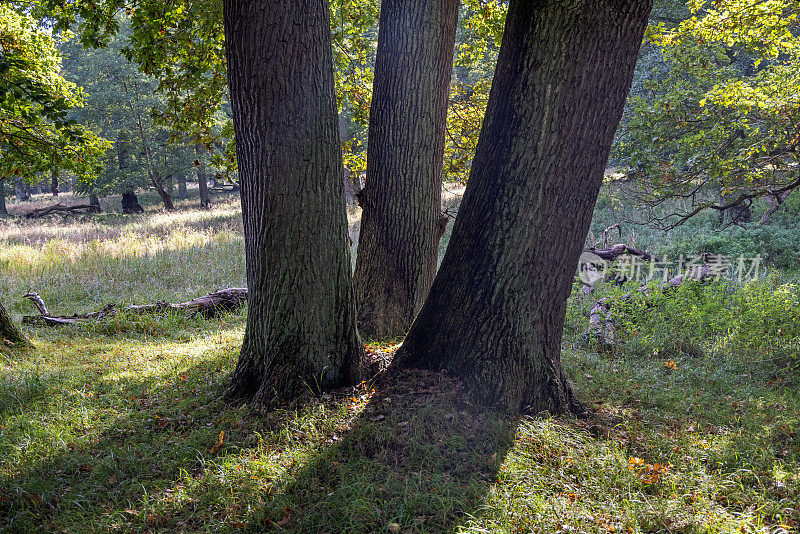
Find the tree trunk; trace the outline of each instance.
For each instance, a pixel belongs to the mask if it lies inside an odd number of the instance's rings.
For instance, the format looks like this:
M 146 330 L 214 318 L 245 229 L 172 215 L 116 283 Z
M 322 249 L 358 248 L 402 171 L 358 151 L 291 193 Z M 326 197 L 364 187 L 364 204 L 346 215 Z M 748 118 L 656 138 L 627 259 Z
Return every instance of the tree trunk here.
M 178 198 L 181 200 L 185 200 L 187 197 L 187 181 L 185 175 L 181 175 L 178 179 Z
M 3 306 L 0 302 L 0 342 L 3 342 L 0 346 L 5 345 L 12 345 L 21 346 L 28 345 L 28 341 L 13 322 Z
M 198 161 L 197 174 L 199 190 L 200 202 L 201 208 L 208 208 L 210 204 L 206 171 L 205 169 L 205 165 L 202 160 L 202 156 L 204 151 L 204 146 L 200 143 L 195 144 L 195 151 Z
M 17 178 L 15 181 L 15 194 L 17 198 L 17 201 L 25 201 L 30 200 L 30 196 L 29 185 L 21 178 Z
M 363 212 L 354 278 L 361 334 L 371 338 L 404 336 L 424 301 L 436 274 L 439 241 L 447 220 L 441 213 L 441 191 L 447 110 L 459 0 L 382 0 L 373 93 L 370 115 L 366 186 L 361 196 Z
M 175 209 L 171 196 L 167 191 L 164 186 L 164 182 L 155 179 L 151 179 L 152 184 L 161 198 L 163 204 L 166 211 L 175 211 Z
M 51 176 L 50 191 L 53 197 L 58 197 L 59 193 L 59 189 L 58 170 L 54 168 L 51 172 Z
M 341 179 L 343 170 L 337 127 L 328 0 L 264 0 L 250 1 L 224 0 L 224 15 L 227 63 L 239 169 L 245 241 L 249 308 L 243 344 L 228 396 L 253 399 L 255 405 L 270 404 L 273 399 L 290 399 L 307 392 L 353 384 L 361 379 L 365 357 L 356 328 L 355 304 L 351 277 L 347 222 Z
M 447 370 L 464 378 L 473 402 L 508 412 L 580 412 L 584 409 L 576 399 L 561 367 L 560 348 L 567 301 L 602 180 L 614 133 L 621 115 L 652 2 L 635 0 L 575 0 L 549 1 L 511 0 L 487 111 L 469 180 L 445 257 L 429 295 L 396 358 L 398 365 Z
M 98 196 L 95 194 L 90 194 L 89 202 L 92 207 L 90 211 L 92 213 L 102 213 L 102 208 L 101 208 Z
M 8 214 L 7 210 L 5 196 L 6 198 L 5 192 L 5 188 L 6 178 L 0 178 L 0 215 L 6 215 Z
M 138 198 L 133 190 L 123 193 L 121 201 L 123 214 L 133 214 L 142 213 L 145 211 L 142 207 L 138 202 Z

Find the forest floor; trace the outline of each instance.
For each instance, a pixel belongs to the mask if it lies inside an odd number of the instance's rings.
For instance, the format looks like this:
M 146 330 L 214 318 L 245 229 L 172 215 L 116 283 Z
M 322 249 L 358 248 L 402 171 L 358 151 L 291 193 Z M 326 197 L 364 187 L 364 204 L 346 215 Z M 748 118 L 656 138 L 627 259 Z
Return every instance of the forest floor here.
M 433 532 L 506 533 L 529 532 L 796 532 L 800 519 L 800 403 L 797 363 L 797 337 L 786 337 L 783 313 L 796 313 L 797 283 L 785 272 L 768 279 L 771 294 L 751 297 L 767 322 L 763 332 L 737 336 L 738 323 L 696 326 L 742 300 L 727 300 L 740 293 L 693 290 L 690 311 L 679 322 L 667 316 L 672 307 L 654 308 L 654 316 L 620 330 L 620 344 L 606 351 L 581 344 L 588 302 L 572 298 L 563 346 L 563 365 L 579 396 L 593 412 L 589 419 L 545 415 L 508 419 L 465 404 L 460 383 L 449 376 L 420 372 L 365 383 L 262 414 L 220 400 L 244 333 L 245 312 L 211 320 L 173 316 L 118 317 L 103 323 L 54 329 L 25 327 L 36 348 L 0 355 L 0 532 L 291 532 L 304 533 Z M 133 303 L 186 300 L 223 287 L 244 285 L 243 239 L 237 202 L 231 197 L 217 197 L 213 210 L 195 210 L 189 198 L 174 215 L 158 211 L 154 198 L 145 197 L 148 212 L 141 216 L 52 217 L 45 221 L 0 220 L 0 295 L 15 319 L 35 311 L 18 297 L 32 286 L 56 313 L 90 312 L 112 302 Z M 367 346 L 375 358 L 389 358 L 396 344 L 378 341 Z M 686 337 L 693 350 L 675 341 Z M 599 216 L 593 231 L 607 223 Z M 612 208 L 600 215 L 613 220 Z M 790 295 L 777 302 L 769 295 Z

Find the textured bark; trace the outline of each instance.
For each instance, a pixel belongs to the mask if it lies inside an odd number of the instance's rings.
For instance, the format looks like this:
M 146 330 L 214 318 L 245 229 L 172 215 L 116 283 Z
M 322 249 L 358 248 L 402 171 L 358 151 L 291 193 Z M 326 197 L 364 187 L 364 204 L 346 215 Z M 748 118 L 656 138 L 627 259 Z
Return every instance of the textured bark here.
M 5 190 L 6 178 L 0 178 L 0 215 L 8 215 L 6 204 L 6 197 Z
M 132 191 L 124 192 L 122 195 L 121 201 L 123 214 L 132 214 L 143 213 L 144 211 L 143 207 L 138 203 L 138 199 L 134 191 L 130 190 Z
M 202 143 L 197 143 L 195 146 L 195 150 L 198 165 L 197 172 L 200 201 L 201 208 L 208 208 L 210 204 L 206 171 L 205 166 L 202 160 L 202 157 L 204 150 Z
M 424 302 L 436 273 L 439 241 L 446 221 L 441 214 L 441 189 L 447 105 L 450 84 L 459 0 L 382 0 L 372 102 L 370 113 L 366 184 L 361 199 L 363 210 L 354 279 L 359 315 L 359 332 L 371 338 L 392 337 L 404 335 Z
M 582 412 L 562 369 L 560 350 L 567 300 L 601 183 L 613 136 L 621 116 L 651 3 L 637 0 L 571 0 L 551 1 L 511 0 L 487 111 L 469 180 L 444 260 L 430 293 L 396 358 L 398 365 L 447 370 L 464 378 L 474 402 L 509 412 Z
M 0 302 L 0 341 L 2 345 L 23 346 L 28 345 L 28 341 L 13 322 L 3 306 Z
M 274 399 L 292 399 L 306 392 L 352 384 L 361 379 L 365 356 L 356 328 L 356 313 L 351 276 L 346 213 L 343 195 L 341 149 L 338 141 L 328 0 L 224 1 L 227 64 L 239 170 L 245 241 L 248 294 L 248 315 L 242 350 L 227 394 L 232 397 L 251 398 L 255 405 L 271 404 Z

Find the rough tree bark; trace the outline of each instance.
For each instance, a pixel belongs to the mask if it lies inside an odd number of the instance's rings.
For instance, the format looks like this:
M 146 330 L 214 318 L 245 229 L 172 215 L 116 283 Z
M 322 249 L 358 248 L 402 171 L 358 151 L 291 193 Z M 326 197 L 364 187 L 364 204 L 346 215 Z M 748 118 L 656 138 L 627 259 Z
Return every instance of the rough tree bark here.
M 447 106 L 452 68 L 459 0 L 384 0 L 381 4 L 379 31 L 372 102 L 370 113 L 366 184 L 360 198 L 363 210 L 354 278 L 361 334 L 372 338 L 402 336 L 406 333 L 427 295 L 436 273 L 439 240 L 447 220 L 441 213 L 441 190 Z
M 198 142 L 195 146 L 195 153 L 197 157 L 197 174 L 199 190 L 200 202 L 201 208 L 208 208 L 210 204 L 206 172 L 205 165 L 202 160 L 202 156 L 204 152 L 203 144 Z
M 20 346 L 28 345 L 28 341 L 13 322 L 3 306 L 0 302 L 0 341 L 3 345 Z
M 471 173 L 444 260 L 427 300 L 396 357 L 398 365 L 447 370 L 464 378 L 474 402 L 508 412 L 580 412 L 584 410 L 576 399 L 561 367 L 560 348 L 567 300 L 601 183 L 614 132 L 619 122 L 652 2 L 635 0 L 511 0 L 487 111 Z
M 291 399 L 306 392 L 356 383 L 363 376 L 364 352 L 357 332 L 342 178 L 343 169 L 337 127 L 328 0 L 224 0 L 227 63 L 239 169 L 245 240 L 248 293 L 248 315 L 242 350 L 227 394 L 232 397 L 251 398 L 254 405 L 269 405 L 276 399 Z

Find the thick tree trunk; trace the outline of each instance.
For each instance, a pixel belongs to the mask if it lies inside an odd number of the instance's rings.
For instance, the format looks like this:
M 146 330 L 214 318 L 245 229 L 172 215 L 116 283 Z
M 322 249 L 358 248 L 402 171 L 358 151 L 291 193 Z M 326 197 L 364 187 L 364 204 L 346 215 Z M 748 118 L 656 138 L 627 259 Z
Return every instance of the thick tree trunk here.
M 51 172 L 51 176 L 50 191 L 53 197 L 58 197 L 59 193 L 59 189 L 58 170 L 54 168 Z
M 198 164 L 197 173 L 199 190 L 200 202 L 201 208 L 208 208 L 210 204 L 206 171 L 205 166 L 202 160 L 202 156 L 204 151 L 204 146 L 200 143 L 195 144 L 195 151 L 199 165 Z
M 306 392 L 356 383 L 363 375 L 364 353 L 356 328 L 355 304 L 351 277 L 347 222 L 341 180 L 343 170 L 337 129 L 328 0 L 224 0 L 224 14 L 227 62 L 238 157 L 245 240 L 249 308 L 243 344 L 228 394 L 233 397 L 253 398 L 254 405 L 270 404 L 273 399 L 291 399 Z
M 5 193 L 5 189 L 6 179 L 4 178 L 0 178 L 0 215 L 6 215 L 8 214 L 7 210 L 5 197 L 6 197 Z
M 613 136 L 621 115 L 652 2 L 636 0 L 581 0 L 543 1 L 511 0 L 488 107 L 469 180 L 443 263 L 427 299 L 396 358 L 398 365 L 447 370 L 464 378 L 474 402 L 509 412 L 582 411 L 561 368 L 560 349 L 567 300 L 601 183 Z
M 459 0 L 382 0 L 372 103 L 370 114 L 366 185 L 361 197 L 363 211 L 354 278 L 361 334 L 371 338 L 403 336 L 424 302 L 436 273 L 439 241 L 447 220 L 441 216 L 441 190 L 447 107 L 450 84 Z
M 137 196 L 133 190 L 123 193 L 121 201 L 123 214 L 133 214 L 142 213 L 145 211 L 139 203 Z
M 17 201 L 25 201 L 30 200 L 30 196 L 29 185 L 21 178 L 17 178 L 15 181 L 15 194 L 17 198 Z
M 98 196 L 95 194 L 90 194 L 89 203 L 91 207 L 90 212 L 93 213 L 101 213 L 102 211 Z
M 18 328 L 13 322 L 3 306 L 0 302 L 0 345 L 23 346 L 28 344 L 27 340 Z
M 187 181 L 185 175 L 181 175 L 178 179 L 178 198 L 181 200 L 185 200 L 187 197 Z

